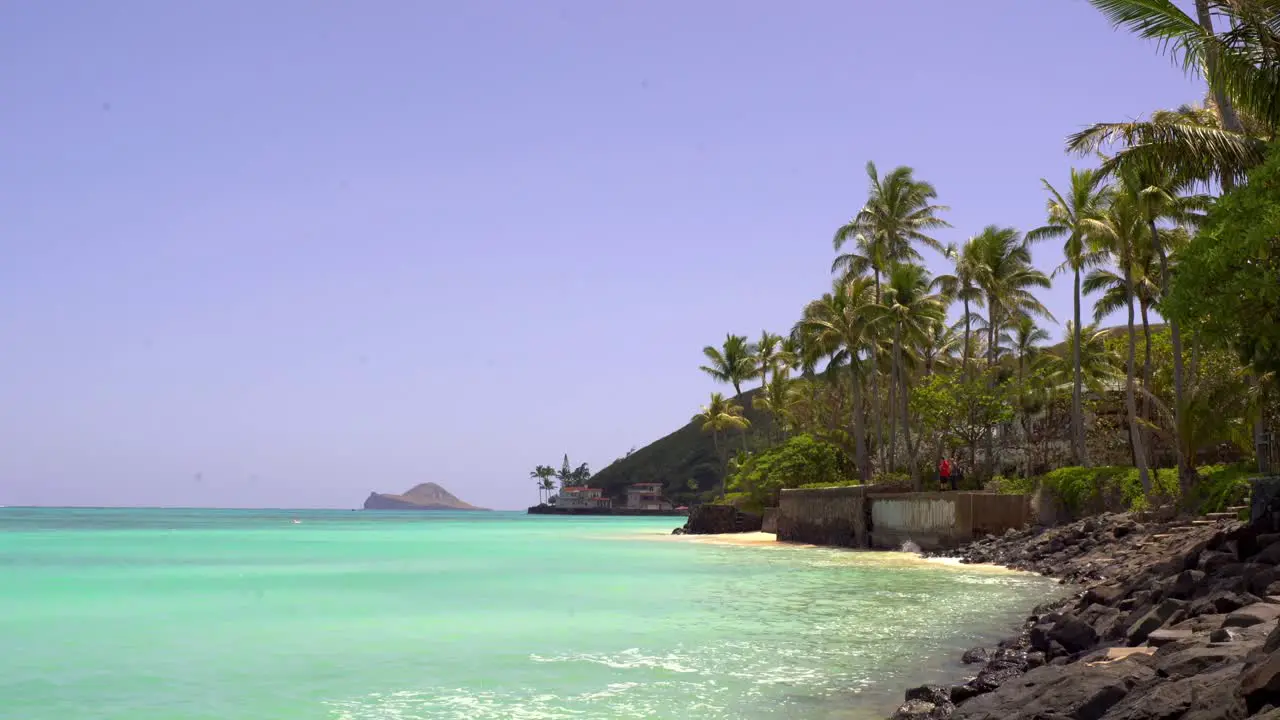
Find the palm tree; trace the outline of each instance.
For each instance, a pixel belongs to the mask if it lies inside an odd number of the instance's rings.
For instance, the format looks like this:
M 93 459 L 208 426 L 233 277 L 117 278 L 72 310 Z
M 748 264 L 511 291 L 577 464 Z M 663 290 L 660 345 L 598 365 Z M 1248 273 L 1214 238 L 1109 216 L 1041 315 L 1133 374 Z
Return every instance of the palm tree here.
M 1136 294 L 1131 259 L 1135 256 L 1138 245 L 1149 240 L 1148 231 L 1141 209 L 1131 196 L 1122 193 L 1112 204 L 1103 218 L 1088 220 L 1090 231 L 1097 239 L 1100 245 L 1110 253 L 1123 274 L 1126 292 L 1128 343 L 1125 400 L 1129 423 L 1134 460 L 1144 492 L 1150 494 L 1151 486 L 1142 431 L 1139 425 L 1135 396 L 1136 341 L 1135 330 L 1135 300 Z
M 1266 141 L 1280 125 L 1280 29 L 1280 9 L 1274 0 L 1196 0 L 1196 19 L 1184 12 L 1171 0 L 1089 0 L 1117 27 L 1127 28 L 1143 38 L 1155 40 L 1163 52 L 1170 53 L 1186 72 L 1201 74 L 1207 81 L 1217 122 L 1210 124 L 1186 115 L 1164 115 L 1148 121 L 1096 124 L 1067 139 L 1070 151 L 1087 152 L 1109 143 L 1121 143 L 1126 147 L 1103 166 L 1109 172 L 1123 165 L 1169 168 L 1177 176 L 1217 182 L 1229 189 L 1264 158 Z M 1212 22 L 1214 12 L 1226 19 L 1229 30 L 1219 33 Z M 1261 135 L 1252 134 L 1259 127 L 1265 129 Z
M 762 388 L 761 392 L 754 397 L 752 401 L 753 407 L 768 412 L 773 416 L 775 425 L 784 437 L 790 429 L 791 421 L 789 409 L 792 399 L 787 369 L 783 368 L 775 371 L 769 381 Z
M 762 331 L 760 339 L 754 346 L 754 361 L 757 371 L 757 376 L 761 381 L 763 387 L 768 383 L 770 374 L 776 375 L 779 365 L 785 365 L 787 359 L 783 356 L 786 351 L 782 346 L 783 339 L 779 336 L 766 331 Z
M 833 239 L 834 249 L 838 252 L 850 241 L 854 242 L 857 251 L 837 256 L 832 267 L 833 272 L 842 272 L 845 277 L 860 276 L 870 271 L 874 280 L 874 303 L 881 303 L 881 278 L 894 265 L 919 259 L 920 255 L 912 243 L 922 244 L 942 253 L 944 246 L 929 233 L 933 230 L 951 226 L 939 215 L 950 208 L 935 203 L 937 192 L 931 183 L 916 179 L 912 168 L 900 165 L 881 178 L 874 162 L 868 162 L 865 168 L 869 183 L 867 200 L 859 212 L 848 222 L 836 230 Z M 878 361 L 871 364 L 871 388 L 877 410 L 875 414 L 877 446 L 881 447 L 881 421 Z
M 542 501 L 542 492 L 547 490 L 554 489 L 554 484 L 551 484 L 551 479 L 555 476 L 556 472 L 554 468 L 544 465 L 538 465 L 534 470 L 530 472 L 530 478 L 536 479 L 540 495 L 540 504 Z
M 994 368 L 999 348 L 997 340 L 1004 325 L 1010 318 L 1026 315 L 1038 315 L 1051 318 L 1050 313 L 1031 292 L 1033 287 L 1050 288 L 1049 277 L 1032 266 L 1029 242 L 1013 228 L 992 225 L 985 228 L 975 239 L 975 282 L 982 291 L 988 313 L 987 324 L 988 371 Z M 994 427 L 987 432 L 986 468 L 989 476 L 994 464 Z M 995 376 L 992 371 L 989 382 L 994 384 Z
M 1092 324 L 1082 329 L 1080 333 L 1076 333 L 1071 321 L 1068 321 L 1065 340 L 1067 345 L 1067 354 L 1072 357 L 1079 355 L 1082 379 L 1085 388 L 1098 396 L 1109 390 L 1110 383 L 1121 376 L 1119 357 L 1107 347 L 1106 341 L 1108 334 L 1106 330 L 1099 330 L 1097 324 Z M 1074 372 L 1073 363 L 1063 360 L 1060 372 L 1056 373 L 1061 379 L 1061 385 L 1065 386 L 1071 383 Z M 1081 343 L 1077 351 L 1076 337 L 1081 337 Z
M 956 349 L 960 344 L 960 339 L 954 326 L 950 326 L 943 322 L 931 324 L 928 335 L 920 340 L 916 351 L 923 363 L 924 375 L 927 377 L 940 370 L 949 370 L 954 366 Z M 947 299 L 944 294 L 941 299 L 945 306 Z
M 1034 318 L 1028 315 L 1021 315 L 1009 325 L 1009 329 L 1001 333 L 1000 340 L 1016 359 L 1018 371 L 1018 411 L 1021 416 L 1021 423 L 1028 445 L 1027 455 L 1029 466 L 1030 446 L 1030 424 L 1027 417 L 1035 395 L 1039 394 L 1028 386 L 1028 371 L 1039 356 L 1041 344 L 1050 339 L 1050 333 L 1036 325 Z
M 542 479 L 540 483 L 540 489 L 545 493 L 545 497 L 549 500 L 551 495 L 555 488 L 555 481 L 553 477 L 549 476 Z
M 1109 201 L 1109 191 L 1099 171 L 1089 169 L 1081 170 L 1072 168 L 1066 197 L 1045 179 L 1040 180 L 1050 196 L 1047 205 L 1048 224 L 1026 234 L 1030 243 L 1042 239 L 1065 237 L 1064 250 L 1065 262 L 1053 271 L 1055 276 L 1069 267 L 1074 276 L 1073 293 L 1073 327 L 1076 333 L 1073 344 L 1072 438 L 1075 460 L 1079 465 L 1089 465 L 1085 440 L 1082 392 L 1082 375 L 1078 351 L 1081 345 L 1081 273 L 1092 264 L 1096 264 L 1098 256 L 1089 245 L 1085 220 L 1098 217 Z
M 1050 339 L 1049 332 L 1036 325 L 1034 318 L 1028 315 L 1021 315 L 1014 320 L 1006 331 L 1001 333 L 1001 341 L 1017 360 L 1019 382 L 1025 381 L 1026 371 L 1041 349 L 1041 344 Z
M 713 444 L 720 461 L 722 475 L 721 484 L 721 499 L 725 496 L 728 460 L 725 447 L 720 441 L 721 434 L 732 429 L 746 430 L 750 423 L 742 414 L 742 407 L 731 400 L 726 400 L 721 393 L 715 392 L 711 394 L 709 404 L 702 407 L 700 413 L 693 418 L 702 423 L 701 428 L 703 432 L 711 432 L 713 436 Z
M 741 394 L 741 383 L 756 375 L 754 364 L 746 337 L 728 333 L 721 349 L 710 346 L 704 347 L 703 353 L 709 361 L 708 365 L 699 366 L 702 370 L 719 382 L 732 384 L 736 396 Z
M 1120 190 L 1139 210 L 1149 232 L 1145 266 L 1149 267 L 1151 250 L 1159 257 L 1159 288 L 1170 287 L 1169 251 L 1186 239 L 1181 230 L 1162 232 L 1156 222 L 1166 219 L 1181 223 L 1197 223 L 1200 219 L 1199 211 L 1208 207 L 1210 201 L 1206 196 L 1189 194 L 1191 183 L 1187 180 L 1174 178 L 1166 170 L 1156 167 L 1124 167 L 1119 171 Z M 1173 357 L 1174 393 L 1173 413 L 1175 427 L 1184 427 L 1180 415 L 1183 407 L 1184 369 L 1180 328 L 1177 320 L 1169 322 Z M 1189 458 L 1182 452 L 1185 443 L 1176 443 L 1180 486 L 1183 492 L 1182 497 L 1190 498 L 1190 490 L 1197 478 Z M 1135 270 L 1145 267 L 1136 255 L 1133 262 Z M 1149 386 L 1149 347 L 1146 384 Z M 1145 275 L 1152 276 L 1153 272 L 1146 270 Z M 1146 327 L 1146 317 L 1144 308 L 1144 331 Z M 1158 290 L 1152 299 L 1159 296 Z
M 928 335 L 932 326 L 942 324 L 945 318 L 945 305 L 940 295 L 932 292 L 932 280 L 922 266 L 911 264 L 900 264 L 891 269 L 882 305 L 876 306 L 877 312 L 883 312 L 886 324 L 891 328 L 892 338 L 891 381 L 890 395 L 893 399 L 896 386 L 904 439 L 914 484 L 919 490 L 921 482 L 916 455 L 917 447 L 913 444 L 909 419 L 909 391 L 903 352 L 904 345 L 913 346 Z M 893 455 L 896 449 L 893 432 L 891 427 L 890 442 L 891 472 Z
M 949 302 L 957 300 L 963 303 L 963 312 L 960 320 L 964 328 L 962 352 L 962 363 L 966 378 L 972 378 L 971 360 L 973 355 L 972 324 L 975 317 L 971 309 L 971 305 L 982 307 L 985 302 L 982 290 L 977 281 L 978 274 L 981 263 L 981 247 L 976 237 L 971 237 L 961 247 L 949 246 L 945 254 L 953 263 L 954 273 L 937 276 L 934 281 L 935 286 L 942 292 L 944 299 Z
M 987 326 L 987 337 L 988 366 L 994 366 L 999 346 L 997 340 L 1005 322 L 1020 315 L 1037 315 L 1052 319 L 1051 314 L 1031 292 L 1031 288 L 1048 288 L 1052 285 L 1045 274 L 1032 266 L 1029 242 L 1013 228 L 992 226 L 987 227 L 977 236 L 975 280 L 982 293 L 988 311 Z
M 915 179 L 912 167 L 899 166 L 881 178 L 874 163 L 868 162 L 865 169 L 869 180 L 868 198 L 861 210 L 848 222 L 837 229 L 833 239 L 834 248 L 838 253 L 849 240 L 855 241 L 857 252 L 839 255 L 833 263 L 832 272 L 842 271 L 846 275 L 862 275 L 871 270 L 875 280 L 875 303 L 881 300 L 881 278 L 892 265 L 919 259 L 919 252 L 912 247 L 912 243 L 920 243 L 942 253 L 944 246 L 928 233 L 933 230 L 951 226 L 938 215 L 949 208 L 934 203 L 937 194 L 933 184 Z
M 1133 276 L 1132 281 L 1141 320 L 1145 347 L 1142 385 L 1145 392 L 1150 392 L 1152 380 L 1151 336 L 1149 318 L 1149 311 L 1159 300 L 1161 292 L 1155 258 L 1149 240 L 1145 237 L 1143 242 L 1131 249 L 1136 254 L 1127 261 Z M 1090 295 L 1101 292 L 1101 296 L 1095 302 L 1093 315 L 1095 322 L 1100 322 L 1106 316 L 1127 306 L 1129 288 L 1123 273 L 1113 268 L 1101 267 L 1090 271 L 1083 284 L 1083 292 Z M 1144 394 L 1142 417 L 1150 419 Z
M 871 470 L 866 451 L 866 436 L 864 426 L 863 377 L 868 361 L 874 362 L 874 350 L 870 331 L 877 320 L 870 308 L 874 305 L 872 298 L 874 290 L 871 278 L 857 277 L 846 281 L 837 281 L 831 292 L 807 305 L 793 333 L 805 338 L 804 345 L 808 348 L 820 348 L 822 353 L 829 356 L 828 369 L 833 370 L 847 365 L 852 399 L 852 424 L 854 439 L 855 461 L 864 482 L 871 478 Z

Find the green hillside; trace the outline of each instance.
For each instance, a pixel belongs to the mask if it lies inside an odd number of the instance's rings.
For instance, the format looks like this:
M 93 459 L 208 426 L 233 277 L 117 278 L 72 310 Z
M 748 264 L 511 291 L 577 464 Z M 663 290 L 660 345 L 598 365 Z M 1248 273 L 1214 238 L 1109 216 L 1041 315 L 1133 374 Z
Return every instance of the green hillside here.
M 621 499 L 628 484 L 640 482 L 661 482 L 665 485 L 667 497 L 678 503 L 689 503 L 700 494 L 718 491 L 722 473 L 711 435 L 701 431 L 699 423 L 691 421 L 675 431 L 615 461 L 594 475 L 589 482 L 590 486 L 603 488 L 609 496 Z M 772 428 L 772 420 L 769 415 L 752 407 L 752 400 L 758 389 L 746 390 L 734 400 L 744 408 L 744 415 L 752 422 L 747 437 L 748 446 L 753 448 L 763 443 L 763 435 Z M 742 448 L 742 437 L 737 433 L 732 433 L 725 439 L 730 454 Z M 698 491 L 689 490 L 688 483 L 691 478 L 697 483 Z M 690 413 L 691 418 L 696 411 L 696 405 Z

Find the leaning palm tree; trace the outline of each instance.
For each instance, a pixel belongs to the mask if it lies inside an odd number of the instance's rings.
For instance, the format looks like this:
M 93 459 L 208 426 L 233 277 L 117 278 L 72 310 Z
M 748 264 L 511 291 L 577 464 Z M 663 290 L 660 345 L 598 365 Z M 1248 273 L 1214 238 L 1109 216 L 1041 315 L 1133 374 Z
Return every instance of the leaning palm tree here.
M 1246 171 L 1260 163 L 1265 153 L 1265 136 L 1273 136 L 1280 123 L 1280 8 L 1274 0 L 1196 0 L 1196 18 L 1191 17 L 1171 0 L 1089 0 L 1118 28 L 1126 28 L 1143 38 L 1153 40 L 1187 72 L 1202 75 L 1207 82 L 1217 121 L 1211 124 L 1197 118 L 1165 114 L 1147 121 L 1095 124 L 1068 139 L 1068 148 L 1083 153 L 1116 142 L 1125 148 L 1104 165 L 1104 170 L 1136 165 L 1170 169 L 1177 176 L 1217 182 L 1227 189 L 1244 178 Z M 1228 30 L 1216 31 L 1213 14 L 1224 18 Z M 1243 119 L 1252 119 L 1252 129 Z
M 699 368 L 719 382 L 732 384 L 736 396 L 741 394 L 741 384 L 756 375 L 755 366 L 746 337 L 728 333 L 721 349 L 710 346 L 704 347 L 703 353 L 710 363 Z
M 1145 392 L 1150 392 L 1152 383 L 1151 334 L 1149 318 L 1150 309 L 1159 301 L 1161 291 L 1159 273 L 1150 242 L 1145 239 L 1142 243 L 1130 250 L 1136 254 L 1127 260 L 1132 274 L 1132 284 L 1138 306 L 1145 346 L 1142 387 Z M 1082 287 L 1085 294 L 1102 293 L 1095 301 L 1093 316 L 1095 322 L 1101 322 L 1103 318 L 1126 307 L 1129 300 L 1129 284 L 1121 271 L 1111 267 L 1099 267 L 1091 270 L 1086 277 Z M 1149 419 L 1144 400 L 1143 417 Z
M 932 280 L 922 265 L 902 264 L 892 268 L 882 302 L 875 310 L 882 314 L 891 334 L 891 378 L 890 397 L 894 397 L 895 388 L 902 425 L 903 436 L 914 485 L 919 490 L 921 482 L 916 456 L 917 446 L 913 444 L 909 416 L 909 394 L 904 347 L 911 347 L 929 335 L 932 326 L 943 324 L 945 317 L 945 304 L 939 294 L 932 292 Z M 890 436 L 890 458 L 896 449 L 893 432 Z
M 1144 493 L 1150 494 L 1151 482 L 1148 471 L 1143 433 L 1138 420 L 1135 393 L 1136 352 L 1134 275 L 1132 260 L 1140 243 L 1149 242 L 1148 229 L 1140 208 L 1131 196 L 1121 195 L 1112 203 L 1104 218 L 1088 220 L 1090 230 L 1101 246 L 1110 253 L 1123 276 L 1126 290 L 1128 345 L 1127 355 L 1125 401 L 1129 422 L 1133 454 Z
M 702 431 L 711 433 L 713 437 L 713 444 L 720 461 L 721 477 L 721 498 L 724 499 L 728 464 L 727 449 L 721 441 L 721 434 L 734 429 L 745 432 L 751 423 L 742 415 L 742 407 L 723 397 L 721 393 L 716 392 L 711 394 L 709 404 L 702 407 L 700 413 L 694 417 L 694 421 L 701 422 Z
M 1109 200 L 1109 193 L 1101 172 L 1090 169 L 1081 170 L 1073 168 L 1065 196 L 1045 179 L 1040 180 L 1050 196 L 1047 205 L 1048 224 L 1028 233 L 1027 238 L 1032 242 L 1042 239 L 1065 237 L 1064 250 L 1065 261 L 1053 272 L 1054 276 L 1068 268 L 1073 272 L 1073 310 L 1075 335 L 1073 345 L 1073 381 L 1071 418 L 1073 453 L 1078 464 L 1088 465 L 1085 437 L 1082 392 L 1083 383 L 1079 356 L 1081 319 L 1082 271 L 1100 261 L 1100 254 L 1093 251 L 1089 244 L 1085 220 L 1099 217 Z
M 859 277 L 844 281 L 837 281 L 831 292 L 807 305 L 793 333 L 805 337 L 805 347 L 820 348 L 829 358 L 828 371 L 847 366 L 852 400 L 852 425 L 855 463 L 863 480 L 868 481 L 872 475 L 867 456 L 863 383 L 867 368 L 875 360 L 872 333 L 877 319 L 871 309 L 875 304 L 872 297 L 874 290 L 871 278 Z
M 1152 254 L 1159 258 L 1159 288 L 1169 287 L 1171 281 L 1169 254 L 1186 239 L 1183 228 L 1163 231 L 1157 226 L 1159 220 L 1169 220 L 1179 223 L 1198 224 L 1201 219 L 1200 211 L 1207 208 L 1210 202 L 1207 196 L 1190 194 L 1191 184 L 1190 180 L 1174 178 L 1166 169 L 1157 167 L 1125 166 L 1118 171 L 1119 192 L 1138 208 L 1148 232 L 1146 247 L 1138 247 L 1145 255 L 1132 259 L 1136 275 L 1155 276 L 1150 268 Z M 1183 406 L 1184 373 L 1180 324 L 1175 319 L 1169 324 L 1173 358 L 1174 399 L 1173 408 L 1175 427 L 1184 427 L 1179 414 Z M 1176 443 L 1179 482 L 1184 496 L 1190 498 L 1190 491 L 1197 479 L 1190 459 L 1182 453 L 1183 443 Z M 1147 376 L 1150 364 L 1148 347 Z M 1144 305 L 1144 328 L 1146 320 Z

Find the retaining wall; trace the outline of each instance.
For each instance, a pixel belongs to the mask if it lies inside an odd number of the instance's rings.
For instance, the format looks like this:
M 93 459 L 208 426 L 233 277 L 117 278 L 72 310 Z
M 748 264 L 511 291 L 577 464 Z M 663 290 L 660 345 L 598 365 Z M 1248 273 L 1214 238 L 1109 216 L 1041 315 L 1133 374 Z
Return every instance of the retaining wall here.
M 1000 534 L 1011 528 L 1020 528 L 1032 520 L 1028 496 L 970 492 L 907 493 L 875 486 L 856 486 L 839 488 L 782 490 L 776 514 L 777 540 L 846 547 L 898 549 L 909 540 L 925 550 L 954 547 L 981 535 Z
M 1032 519 L 1028 496 L 970 492 L 938 492 L 889 495 L 869 495 L 870 512 L 869 547 L 896 550 L 909 541 L 926 550 L 954 547 L 983 535 L 1000 534 L 1011 528 L 1020 528 Z

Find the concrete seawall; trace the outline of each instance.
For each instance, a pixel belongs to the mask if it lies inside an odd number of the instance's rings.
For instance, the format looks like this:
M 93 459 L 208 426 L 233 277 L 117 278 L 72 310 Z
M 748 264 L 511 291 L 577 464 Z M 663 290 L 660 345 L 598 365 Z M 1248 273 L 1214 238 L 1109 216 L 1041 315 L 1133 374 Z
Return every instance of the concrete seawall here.
M 1002 533 L 1011 528 L 1020 528 L 1032 520 L 1028 496 L 969 492 L 942 492 L 908 493 L 875 486 L 855 486 L 839 488 L 783 490 L 777 512 L 777 536 L 779 540 L 846 547 L 896 549 L 908 540 L 927 550 L 957 546 L 983 535 Z

